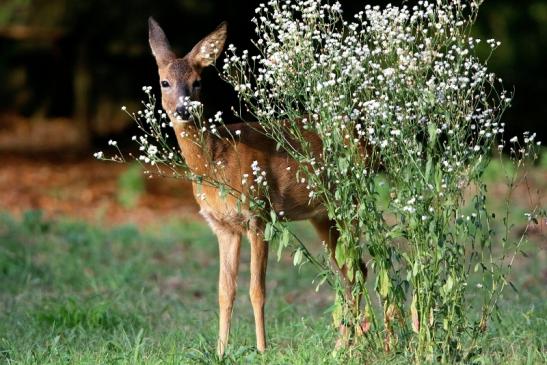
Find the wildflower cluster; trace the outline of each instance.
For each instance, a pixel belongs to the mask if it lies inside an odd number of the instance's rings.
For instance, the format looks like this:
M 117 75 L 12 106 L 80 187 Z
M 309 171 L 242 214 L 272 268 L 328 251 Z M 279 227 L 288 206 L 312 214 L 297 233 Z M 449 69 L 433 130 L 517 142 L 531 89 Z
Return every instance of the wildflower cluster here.
M 511 149 L 519 161 L 533 153 L 534 135 L 525 135 L 524 147 L 516 147 L 517 140 L 503 141 L 505 124 L 499 119 L 512 100 L 501 81 L 487 69 L 488 58 L 478 58 L 476 49 L 482 42 L 469 34 L 481 1 L 420 1 L 414 6 L 367 6 L 350 21 L 344 19 L 340 3 L 329 4 L 318 0 L 272 0 L 256 9 L 255 26 L 257 55 L 229 46 L 222 72 L 225 79 L 234 87 L 246 109 L 256 117 L 265 132 L 301 166 L 296 176 L 308 184 L 309 198 L 322 200 L 331 219 L 336 222 L 340 237 L 336 251 L 336 265 L 347 268 L 347 277 L 337 279 L 338 296 L 335 314 L 338 324 L 351 328 L 345 340 L 348 344 L 363 334 L 368 345 L 389 351 L 398 346 L 414 349 L 418 358 L 441 353 L 445 362 L 462 355 L 464 342 L 481 334 L 492 311 L 499 282 L 504 280 L 498 269 L 500 263 L 485 258 L 483 250 L 492 246 L 491 217 L 485 206 L 485 188 L 480 180 L 494 147 Z M 489 290 L 482 307 L 472 312 L 466 299 L 468 275 L 466 266 L 479 259 Z M 363 256 L 376 277 L 374 292 L 367 289 L 362 263 Z M 306 133 L 318 134 L 322 142 L 321 152 L 313 151 Z M 486 44 L 491 54 L 501 43 L 489 39 Z M 470 189 L 476 191 L 472 198 L 466 198 L 463 193 Z M 463 211 L 469 209 L 471 201 L 473 212 L 462 219 Z M 387 190 L 389 197 L 383 200 L 381 192 Z M 472 315 L 480 316 L 480 322 L 473 322 Z M 372 306 L 376 296 L 379 306 Z

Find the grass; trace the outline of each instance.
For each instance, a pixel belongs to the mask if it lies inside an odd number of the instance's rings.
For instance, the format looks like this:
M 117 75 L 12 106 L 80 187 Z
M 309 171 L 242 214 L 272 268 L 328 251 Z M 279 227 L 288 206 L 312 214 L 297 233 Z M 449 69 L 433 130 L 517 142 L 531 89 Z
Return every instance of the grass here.
M 309 364 L 364 363 L 406 364 L 410 361 L 407 354 L 378 355 L 365 352 L 358 356 L 342 356 L 338 360 L 332 357 L 333 336 L 329 306 L 332 300 L 327 287 L 316 293 L 312 283 L 315 273 L 310 265 L 294 269 L 288 251 L 279 262 L 271 249 L 268 277 L 267 323 L 269 348 L 264 356 L 254 350 L 254 328 L 251 307 L 248 299 L 249 247 L 244 245 L 233 325 L 227 357 L 221 361 L 215 355 L 217 323 L 216 283 L 218 272 L 218 256 L 215 238 L 204 224 L 194 221 L 169 222 L 159 226 L 138 229 L 130 225 L 106 228 L 68 219 L 48 220 L 39 212 L 31 211 L 18 219 L 0 213 L 0 364 L 263 364 Z M 547 362 L 546 244 L 533 238 L 523 249 L 528 255 L 517 260 L 512 277 L 519 291 L 507 290 L 500 304 L 503 309 L 502 320 L 492 322 L 481 353 L 476 359 L 477 364 L 538 364 Z M 307 224 L 299 224 L 295 227 L 309 242 L 317 239 Z

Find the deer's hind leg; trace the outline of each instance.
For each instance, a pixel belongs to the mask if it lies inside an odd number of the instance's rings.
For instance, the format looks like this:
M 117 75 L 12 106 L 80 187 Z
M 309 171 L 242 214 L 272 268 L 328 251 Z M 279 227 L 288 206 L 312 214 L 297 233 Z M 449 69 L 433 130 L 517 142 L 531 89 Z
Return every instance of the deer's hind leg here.
M 311 219 L 311 222 L 316 230 L 320 238 L 326 246 L 328 251 L 331 263 L 335 268 L 339 270 L 339 274 L 346 278 L 346 271 L 345 267 L 340 268 L 336 260 L 335 254 L 337 242 L 340 235 L 333 221 L 329 220 L 327 216 L 323 217 L 316 217 Z
M 336 270 L 343 283 L 345 290 L 345 296 L 346 300 L 354 300 L 351 290 L 352 282 L 348 277 L 347 268 L 345 265 L 340 266 L 336 259 L 336 248 L 340 235 L 336 227 L 334 222 L 330 220 L 326 216 L 314 218 L 311 221 L 315 228 L 320 238 L 326 246 L 327 248 L 332 268 Z M 345 323 L 342 320 L 338 325 L 339 336 L 336 342 L 335 348 L 345 347 L 349 342 L 349 330 Z M 361 266 L 361 269 L 366 278 L 366 267 Z
M 240 258 L 241 234 L 235 229 L 217 220 L 206 213 L 202 213 L 208 222 L 218 239 L 219 251 L 219 274 L 218 291 L 219 313 L 219 335 L 218 339 L 217 352 L 221 358 L 224 354 L 228 342 L 233 306 L 236 294 L 237 280 Z
M 348 278 L 347 269 L 345 265 L 340 266 L 337 262 L 335 254 L 338 240 L 340 235 L 334 222 L 328 219 L 325 215 L 324 217 L 318 217 L 311 219 L 311 221 L 315 228 L 320 238 L 327 247 L 331 263 L 338 272 L 344 281 L 351 284 L 353 282 Z M 365 262 L 362 259 L 358 267 L 366 279 L 367 274 L 367 270 Z

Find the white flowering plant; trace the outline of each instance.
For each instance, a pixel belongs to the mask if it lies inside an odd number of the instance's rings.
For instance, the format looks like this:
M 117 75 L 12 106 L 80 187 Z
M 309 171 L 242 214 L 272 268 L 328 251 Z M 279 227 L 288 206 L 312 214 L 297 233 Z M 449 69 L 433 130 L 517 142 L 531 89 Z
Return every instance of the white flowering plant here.
M 140 154 L 131 157 L 146 166 L 146 174 L 182 178 L 217 187 L 220 192 L 243 201 L 267 222 L 264 238 L 278 243 L 278 253 L 290 246 L 293 251 L 295 266 L 310 261 L 320 269 L 319 284 L 329 282 L 337 293 L 333 311 L 334 325 L 341 333 L 337 344 L 351 351 L 407 352 L 417 360 L 451 362 L 471 359 L 478 351 L 479 338 L 485 333 L 503 289 L 509 284 L 508 273 L 529 225 L 536 224 L 540 210 L 533 206 L 528 214 L 524 235 L 515 240 L 510 234 L 509 205 L 505 217 L 495 218 L 487 206 L 486 185 L 481 178 L 495 150 L 507 150 L 517 168 L 506 173 L 510 194 L 523 178 L 518 169 L 536 157 L 534 133 L 504 141 L 503 111 L 511 104 L 511 95 L 504 90 L 501 80 L 487 70 L 488 59 L 477 56 L 477 47 L 486 47 L 491 54 L 500 44 L 494 40 L 482 42 L 469 34 L 481 1 L 418 1 L 416 6 L 367 7 L 350 21 L 344 18 L 340 4 L 314 0 L 272 0 L 256 9 L 256 55 L 229 45 L 221 75 L 240 96 L 242 109 L 256 118 L 258 127 L 301 166 L 294 177 L 308 186 L 310 201 L 321 200 L 340 234 L 333 263 L 326 251 L 315 258 L 287 227 L 283 212 L 270 211 L 268 177 L 256 161 L 251 167 L 252 174 L 242 176 L 241 185 L 249 188 L 244 195 L 227 185 L 222 166 L 212 166 L 217 173 L 199 177 L 189 169 L 170 135 L 172 125 L 165 111 L 156 110 L 156 101 L 150 87 L 143 87 L 148 99 L 142 112 L 128 114 L 137 124 L 143 134 L 133 137 Z M 203 143 L 208 134 L 236 141 L 239 133 L 225 128 L 221 112 L 204 121 L 201 103 L 187 101 L 200 135 L 195 143 Z M 114 156 L 96 152 L 95 157 L 123 163 L 127 160 L 113 140 Z M 317 134 L 323 143 L 318 154 L 304 136 L 310 132 Z M 501 224 L 505 228 L 501 235 L 494 228 Z
M 493 312 L 501 292 L 508 283 L 507 275 L 511 265 L 506 260 L 510 252 L 515 253 L 523 239 L 512 241 L 507 233 L 501 240 L 493 228 L 496 220 L 486 206 L 486 187 L 481 178 L 495 149 L 509 149 L 513 161 L 519 168 L 535 156 L 535 134 L 525 134 L 523 146 L 515 138 L 505 143 L 503 136 L 505 125 L 500 119 L 512 98 L 501 82 L 487 67 L 489 58 L 480 58 L 476 51 L 482 41 L 470 35 L 481 1 L 420 1 L 414 6 L 367 7 L 350 21 L 344 18 L 340 4 L 314 0 L 273 0 L 257 7 L 254 21 L 256 55 L 230 45 L 221 74 L 238 93 L 244 109 L 255 117 L 263 131 L 300 164 L 298 175 L 306 180 L 310 189 L 310 200 L 321 199 L 341 235 L 336 250 L 336 267 L 330 267 L 338 293 L 333 315 L 341 334 L 340 344 L 389 351 L 411 350 L 417 360 L 427 359 L 448 362 L 471 358 Z M 322 141 L 322 151 L 317 155 L 304 136 L 304 130 L 316 133 Z M 477 272 L 481 301 L 475 308 L 470 294 L 477 295 L 476 287 L 469 285 Z M 484 42 L 491 54 L 501 44 L 493 39 Z M 375 280 L 373 289 L 367 286 L 367 275 Z M 533 207 L 529 217 L 536 217 L 539 211 Z M 514 187 L 518 175 L 513 175 L 510 184 Z

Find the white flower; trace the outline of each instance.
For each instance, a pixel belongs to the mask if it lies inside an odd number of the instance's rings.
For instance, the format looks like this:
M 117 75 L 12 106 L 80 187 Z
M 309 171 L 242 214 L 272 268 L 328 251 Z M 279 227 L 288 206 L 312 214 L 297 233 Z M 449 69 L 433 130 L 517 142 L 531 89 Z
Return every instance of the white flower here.
M 392 68 L 387 68 L 383 70 L 383 72 L 384 76 L 388 77 L 394 74 L 395 70 Z
M 261 170 L 259 166 L 258 165 L 258 161 L 256 160 L 254 160 L 251 165 L 251 168 L 253 172 L 253 174 L 257 175 L 260 170 Z
M 411 206 L 407 206 L 403 207 L 403 210 L 404 212 L 413 213 L 415 212 L 415 208 Z
M 518 138 L 519 137 L 515 136 L 514 137 L 510 139 L 511 144 L 512 143 L 514 143 L 518 142 Z
M 158 150 L 158 148 L 157 147 L 153 145 L 149 145 L 149 146 L 147 150 L 147 154 L 150 156 L 155 156 L 157 154 Z

